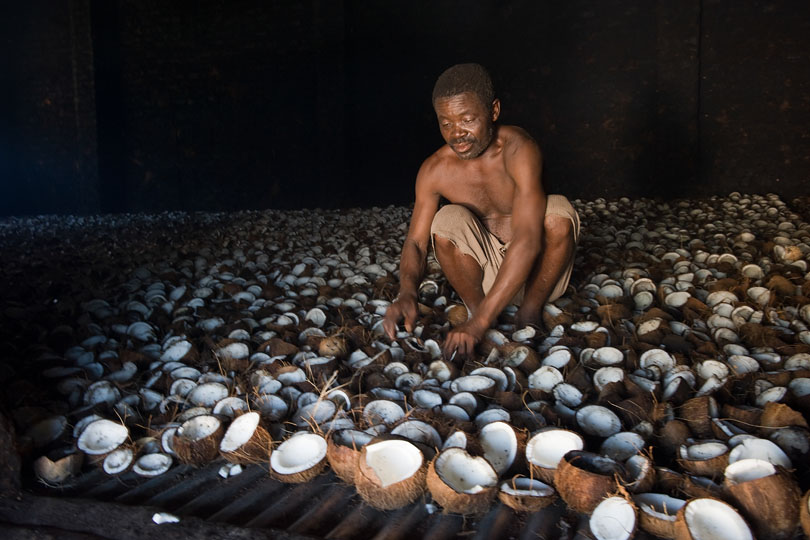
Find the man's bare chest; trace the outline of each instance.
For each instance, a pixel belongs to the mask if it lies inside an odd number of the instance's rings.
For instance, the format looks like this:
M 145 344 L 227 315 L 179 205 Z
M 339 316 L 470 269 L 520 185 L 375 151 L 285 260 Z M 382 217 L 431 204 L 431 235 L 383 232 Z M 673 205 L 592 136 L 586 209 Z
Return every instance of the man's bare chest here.
M 465 205 L 473 211 L 482 219 L 496 219 L 500 217 L 511 215 L 515 188 L 514 182 L 506 173 L 470 171 L 449 173 L 440 184 L 440 194 L 452 203 Z

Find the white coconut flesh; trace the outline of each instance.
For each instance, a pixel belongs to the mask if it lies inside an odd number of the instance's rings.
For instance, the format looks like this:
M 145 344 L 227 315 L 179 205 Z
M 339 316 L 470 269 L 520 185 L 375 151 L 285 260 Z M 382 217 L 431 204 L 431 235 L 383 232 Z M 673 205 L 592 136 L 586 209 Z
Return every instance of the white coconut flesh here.
M 625 469 L 627 472 L 627 477 L 633 481 L 638 481 L 644 478 L 646 474 L 651 472 L 653 465 L 649 458 L 642 455 L 634 455 L 624 462 Z
M 84 403 L 87 405 L 95 405 L 104 403 L 109 404 L 117 402 L 121 397 L 120 392 L 112 383 L 105 381 L 98 381 L 98 382 L 91 384 L 87 389 L 84 395 Z
M 672 497 L 666 494 L 654 493 L 643 493 L 635 496 L 634 500 L 639 506 L 640 510 L 658 519 L 666 521 L 674 522 L 678 511 L 686 502 L 685 500 Z
M 483 429 L 483 427 L 491 423 L 499 421 L 508 422 L 510 419 L 510 413 L 504 409 L 495 407 L 483 411 L 475 417 L 475 421 L 476 425 L 479 429 Z
M 775 474 L 776 470 L 773 464 L 767 461 L 756 459 L 743 459 L 727 466 L 724 473 L 726 481 L 733 485 L 758 479 Z
M 694 540 L 753 540 L 754 536 L 742 517 L 730 506 L 718 500 L 705 498 L 690 500 L 686 505 L 684 511 L 685 522 Z
M 334 442 L 342 446 L 348 447 L 353 449 L 358 450 L 370 442 L 373 438 L 371 435 L 364 432 L 352 429 L 344 429 L 335 432 L 332 438 Z
M 636 454 L 644 447 L 644 440 L 642 436 L 634 432 L 619 432 L 607 438 L 601 445 L 600 452 L 601 453 L 618 461 L 624 461 Z
M 466 411 L 468 415 L 472 415 L 478 406 L 478 401 L 472 393 L 464 391 L 456 393 L 448 399 L 448 403 L 462 407 Z
M 183 423 L 177 430 L 176 434 L 190 441 L 197 441 L 209 436 L 215 432 L 220 427 L 221 423 L 219 419 L 210 415 L 203 414 L 192 418 Z
M 485 458 L 495 470 L 498 475 L 502 474 L 511 466 L 515 459 L 517 452 L 517 439 L 513 428 L 509 424 L 499 421 L 488 424 L 481 429 L 479 439 L 483 452 Z
M 248 442 L 255 432 L 260 420 L 260 415 L 255 412 L 248 412 L 236 418 L 229 426 L 220 444 L 220 451 L 225 452 L 234 452 Z
M 363 416 L 370 425 L 383 424 L 390 425 L 404 417 L 405 413 L 401 406 L 394 402 L 389 400 L 375 400 L 368 403 L 363 410 Z
M 92 422 L 84 429 L 77 442 L 77 447 L 82 451 L 90 455 L 102 455 L 112 451 L 125 441 L 129 435 L 129 431 L 124 425 L 105 419 L 100 419 Z
M 624 540 L 630 538 L 636 527 L 636 513 L 631 503 L 622 497 L 610 497 L 601 501 L 592 512 L 589 522 L 591 532 L 597 540 Z
M 547 356 L 541 362 L 542 366 L 553 368 L 558 370 L 564 368 L 572 359 L 571 351 L 567 349 L 558 349 Z
M 597 390 L 597 391 L 601 391 L 607 384 L 615 382 L 621 382 L 625 376 L 625 372 L 623 369 L 616 367 L 602 367 L 595 372 L 593 378 L 593 383 Z
M 803 397 L 810 394 L 810 378 L 802 377 L 791 380 L 788 386 L 789 390 L 797 397 Z
M 590 405 L 581 408 L 576 413 L 577 424 L 588 434 L 604 437 L 608 437 L 621 431 L 621 422 L 617 415 L 607 408 L 597 405 Z
M 281 419 L 287 414 L 289 407 L 286 401 L 280 397 L 274 394 L 261 394 L 252 400 L 254 408 L 257 409 L 260 414 L 272 421 Z
M 365 449 L 365 457 L 366 465 L 370 467 L 379 479 L 383 488 L 390 486 L 413 476 L 423 464 L 423 455 L 417 447 L 407 441 L 397 440 L 387 440 L 367 445 Z
M 220 383 L 212 382 L 198 385 L 188 393 L 187 398 L 190 402 L 196 406 L 213 407 L 219 401 L 228 396 L 228 390 L 226 386 Z
M 458 493 L 475 494 L 487 488 L 497 485 L 498 477 L 491 464 L 485 459 L 479 456 L 475 457 L 469 455 L 465 450 L 458 448 L 449 448 L 441 453 L 437 458 L 434 464 L 436 472 L 442 481 Z
M 188 341 L 184 340 L 175 343 L 168 348 L 161 356 L 160 360 L 163 362 L 178 361 L 185 357 L 192 348 L 192 344 Z
M 155 477 L 168 471 L 172 464 L 172 459 L 169 455 L 161 453 L 152 453 L 140 457 L 135 463 L 132 471 L 141 476 L 148 477 Z
M 602 366 L 614 366 L 624 361 L 624 355 L 620 350 L 613 347 L 601 347 L 595 350 L 591 358 L 594 362 Z
M 442 395 L 435 391 L 426 389 L 420 389 L 413 392 L 412 396 L 414 404 L 420 407 L 428 409 L 441 405 L 443 401 Z
M 318 425 L 323 423 L 334 417 L 337 410 L 335 403 L 329 400 L 320 400 L 303 407 L 296 412 L 292 420 L 300 427 Z
M 554 495 L 555 491 L 554 488 L 538 480 L 524 477 L 520 477 L 512 480 L 503 482 L 500 487 L 500 491 L 509 495 L 517 497 L 548 497 Z
M 212 410 L 213 414 L 217 414 L 230 417 L 234 417 L 236 411 L 245 411 L 248 407 L 247 402 L 243 399 L 235 396 L 231 396 L 220 400 L 215 404 Z
M 470 372 L 470 376 L 484 376 L 493 379 L 496 383 L 497 390 L 502 391 L 508 390 L 509 382 L 506 373 L 500 369 L 492 367 L 480 367 Z
M 270 456 L 270 464 L 273 470 L 280 474 L 293 474 L 308 470 L 318 464 L 325 458 L 327 450 L 327 442 L 322 436 L 311 433 L 300 433 L 284 441 Z
M 178 379 L 184 379 L 197 380 L 201 376 L 201 372 L 197 369 L 192 367 L 184 366 L 175 369 L 170 372 L 170 377 L 175 380 Z
M 484 392 L 494 390 L 496 383 L 492 378 L 481 375 L 469 375 L 465 376 L 459 377 L 452 382 L 450 388 L 453 393 L 464 392 Z
M 526 456 L 528 461 L 533 464 L 548 469 L 556 469 L 558 464 L 562 458 L 568 451 L 575 450 L 582 450 L 584 447 L 584 442 L 581 436 L 577 433 L 566 430 L 553 428 L 548 430 L 539 432 L 530 439 L 526 447 Z
M 399 424 L 391 430 L 391 434 L 402 436 L 412 441 L 417 442 L 425 443 L 435 447 L 441 446 L 441 437 L 434 427 L 422 421 L 416 420 L 409 420 Z
M 729 464 L 745 459 L 753 458 L 768 461 L 773 464 L 781 466 L 788 469 L 792 468 L 792 462 L 782 449 L 774 443 L 768 440 L 754 437 L 744 439 L 733 447 L 729 454 Z
M 248 358 L 251 353 L 247 344 L 238 342 L 239 343 L 232 343 L 218 350 L 217 349 L 217 354 L 228 359 L 236 360 Z
M 452 447 L 457 447 L 461 448 L 466 449 L 467 445 L 467 435 L 462 431 L 457 431 L 448 436 L 443 445 L 442 449 L 446 449 Z
M 118 474 L 128 469 L 134 460 L 134 454 L 131 448 L 118 448 L 106 456 L 103 462 L 103 468 L 106 473 L 112 475 Z
M 708 460 L 722 455 L 728 451 L 728 447 L 725 443 L 717 442 L 705 442 L 688 446 L 682 445 L 680 451 L 682 459 L 696 460 L 700 461 L 704 460 Z
M 560 383 L 554 387 L 552 392 L 555 399 L 565 405 L 565 406 L 575 408 L 582 404 L 583 395 L 581 391 L 573 385 L 565 383 Z
M 529 389 L 538 389 L 550 393 L 557 384 L 564 382 L 563 376 L 558 369 L 550 366 L 542 366 L 532 373 L 528 378 Z

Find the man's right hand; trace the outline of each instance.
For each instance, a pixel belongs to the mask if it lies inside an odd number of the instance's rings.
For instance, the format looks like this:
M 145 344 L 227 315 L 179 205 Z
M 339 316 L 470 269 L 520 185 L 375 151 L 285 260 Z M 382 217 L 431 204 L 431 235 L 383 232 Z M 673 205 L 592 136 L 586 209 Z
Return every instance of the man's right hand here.
M 417 318 L 418 310 L 417 296 L 414 294 L 406 295 L 400 294 L 398 298 L 392 304 L 388 306 L 383 322 L 383 327 L 387 335 L 391 340 L 395 339 L 397 330 L 397 323 L 404 319 L 405 331 L 412 332 Z

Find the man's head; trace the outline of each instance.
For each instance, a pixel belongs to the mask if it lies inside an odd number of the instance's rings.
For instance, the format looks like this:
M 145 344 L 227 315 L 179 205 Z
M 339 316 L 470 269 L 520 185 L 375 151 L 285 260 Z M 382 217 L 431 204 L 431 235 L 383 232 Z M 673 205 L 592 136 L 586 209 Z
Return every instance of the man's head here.
M 469 160 L 480 156 L 489 146 L 494 136 L 494 123 L 500 114 L 500 103 L 494 96 L 494 90 L 491 78 L 485 68 L 477 64 L 460 64 L 447 69 L 437 80 L 433 92 L 433 103 L 437 116 L 441 133 L 443 138 L 460 159 Z

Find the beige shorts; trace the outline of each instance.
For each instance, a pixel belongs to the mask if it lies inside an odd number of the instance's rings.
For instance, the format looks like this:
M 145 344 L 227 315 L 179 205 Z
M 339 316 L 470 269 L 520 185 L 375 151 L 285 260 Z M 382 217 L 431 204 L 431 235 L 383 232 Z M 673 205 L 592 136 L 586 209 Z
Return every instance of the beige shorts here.
M 483 270 L 482 288 L 485 294 L 491 289 L 510 243 L 503 244 L 496 236 L 489 232 L 472 212 L 462 205 L 450 204 L 442 207 L 435 215 L 431 227 L 431 237 L 438 235 L 451 241 L 465 254 L 472 256 Z M 574 208 L 565 196 L 552 194 L 547 197 L 546 215 L 557 215 L 567 218 L 571 221 L 574 234 L 574 242 L 578 242 L 580 231 L 580 220 Z M 574 258 L 573 255 L 547 301 L 551 302 L 564 294 L 568 285 L 573 267 Z M 525 286 L 516 294 L 511 303 L 518 305 L 522 302 Z

